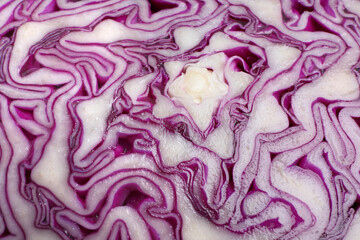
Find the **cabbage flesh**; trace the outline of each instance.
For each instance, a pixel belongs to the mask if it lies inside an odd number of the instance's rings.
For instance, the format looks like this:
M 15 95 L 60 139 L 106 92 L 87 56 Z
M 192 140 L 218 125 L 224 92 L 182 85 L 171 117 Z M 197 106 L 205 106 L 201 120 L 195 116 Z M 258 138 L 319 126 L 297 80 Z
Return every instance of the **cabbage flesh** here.
M 360 3 L 353 0 L 150 0 L 146 1 L 134 0 L 16 0 L 0 2 L 0 239 L 131 239 L 135 240 L 160 239 L 208 240 L 227 239 L 329 239 L 357 240 L 360 233 L 360 101 L 359 96 L 360 60 Z

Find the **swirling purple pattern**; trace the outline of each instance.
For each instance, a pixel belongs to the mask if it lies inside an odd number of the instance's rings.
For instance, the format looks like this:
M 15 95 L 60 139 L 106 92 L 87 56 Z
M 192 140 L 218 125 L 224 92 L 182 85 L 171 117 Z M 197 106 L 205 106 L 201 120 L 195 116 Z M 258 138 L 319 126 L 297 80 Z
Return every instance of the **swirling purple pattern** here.
M 4 0 L 0 2 L 0 239 L 123 239 L 141 240 L 154 239 L 214 240 L 223 239 L 293 239 L 354 240 L 360 235 L 360 103 L 359 99 L 360 57 L 360 2 L 353 0 L 116 0 Z

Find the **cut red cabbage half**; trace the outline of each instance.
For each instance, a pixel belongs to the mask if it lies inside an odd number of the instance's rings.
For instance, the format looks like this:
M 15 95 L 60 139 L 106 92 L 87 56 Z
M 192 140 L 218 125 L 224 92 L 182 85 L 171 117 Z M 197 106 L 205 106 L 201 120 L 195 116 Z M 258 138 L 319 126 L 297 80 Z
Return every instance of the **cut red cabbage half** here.
M 360 108 L 359 89 L 360 67 L 360 2 L 354 0 L 109 0 L 0 0 L 0 239 L 32 239 L 41 240 L 64 239 L 200 240 L 243 239 L 354 240 L 360 237 Z

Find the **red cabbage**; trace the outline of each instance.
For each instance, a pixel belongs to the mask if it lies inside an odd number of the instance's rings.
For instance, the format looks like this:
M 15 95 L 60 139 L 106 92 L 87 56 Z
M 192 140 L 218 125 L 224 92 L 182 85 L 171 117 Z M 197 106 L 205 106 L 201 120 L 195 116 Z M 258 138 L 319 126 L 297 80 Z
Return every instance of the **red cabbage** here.
M 354 240 L 360 233 L 360 108 L 359 89 L 360 67 L 360 2 L 353 0 L 129 0 L 3 0 L 0 4 L 0 239 L 131 239 L 135 240 L 158 239 L 210 240 L 227 239 L 293 239 Z

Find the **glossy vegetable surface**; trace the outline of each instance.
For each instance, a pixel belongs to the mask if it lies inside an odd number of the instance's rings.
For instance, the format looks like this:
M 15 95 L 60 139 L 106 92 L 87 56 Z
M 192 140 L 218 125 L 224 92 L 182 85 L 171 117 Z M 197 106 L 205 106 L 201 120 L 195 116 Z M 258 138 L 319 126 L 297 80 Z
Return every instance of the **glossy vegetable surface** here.
M 359 86 L 360 2 L 353 0 L 203 0 L 81 0 L 0 0 L 0 239 L 129 239 L 136 240 L 159 239 L 209 240 L 228 239 L 335 239 L 357 240 L 360 233 L 360 111 Z

